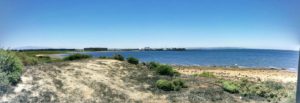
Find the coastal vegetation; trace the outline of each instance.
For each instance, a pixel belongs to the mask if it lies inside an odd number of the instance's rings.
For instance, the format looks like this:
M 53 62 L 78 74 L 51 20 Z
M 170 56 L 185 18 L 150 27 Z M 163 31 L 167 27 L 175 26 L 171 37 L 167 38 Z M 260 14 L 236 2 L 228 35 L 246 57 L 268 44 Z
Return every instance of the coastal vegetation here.
M 267 81 L 259 82 L 249 81 L 248 79 L 244 78 L 240 79 L 242 80 L 237 81 L 233 81 L 223 80 L 222 82 L 222 86 L 224 90 L 230 93 L 238 93 L 243 96 L 246 97 L 252 98 L 256 96 L 258 97 L 262 97 L 267 99 L 267 101 L 278 101 L 283 98 L 286 98 L 288 95 L 287 91 L 286 93 L 286 89 L 283 85 L 283 84 L 273 81 Z
M 163 75 L 176 76 L 180 74 L 175 70 L 174 70 L 172 66 L 166 65 L 161 65 L 163 64 L 160 65 L 153 69 L 157 72 L 155 73 L 157 73 L 161 75 Z
M 64 58 L 64 60 L 69 61 L 76 60 L 85 59 L 92 58 L 92 56 L 84 54 L 80 54 L 76 53 L 78 54 L 73 54 L 68 56 Z
M 172 66 L 164 64 L 161 64 L 157 62 L 152 62 L 154 61 L 146 63 L 145 64 L 145 65 L 148 69 L 153 70 L 158 74 L 161 75 L 173 76 L 177 76 L 181 74 L 177 72 Z
M 159 65 L 160 67 L 160 64 L 156 62 L 152 62 L 154 61 L 147 63 L 146 66 L 150 69 L 154 69 L 158 67 Z
M 213 73 L 209 72 L 204 72 L 200 74 L 194 74 L 194 76 L 206 77 L 211 78 L 216 78 L 216 77 Z
M 128 88 L 123 90 L 115 89 L 119 86 L 110 87 L 110 85 L 118 84 L 119 85 L 124 85 L 124 88 L 129 85 L 138 87 L 138 92 L 141 93 L 150 92 L 154 98 L 159 95 L 166 95 L 168 102 L 188 102 L 192 103 L 197 102 L 250 102 L 265 102 L 279 102 L 288 101 L 293 102 L 295 98 L 295 94 L 293 92 L 296 86 L 292 83 L 285 83 L 272 80 L 255 80 L 250 77 L 244 77 L 240 78 L 224 76 L 220 73 L 212 72 L 208 70 L 203 70 L 202 72 L 190 74 L 186 74 L 176 67 L 156 62 L 151 62 L 141 63 L 137 58 L 131 57 L 127 58 L 125 62 L 114 62 L 115 60 L 124 61 L 124 57 L 118 54 L 111 57 L 102 56 L 98 59 L 94 59 L 90 61 L 81 61 L 81 59 L 88 59 L 92 56 L 83 54 L 76 54 L 70 55 L 61 60 L 54 61 L 51 57 L 44 55 L 38 57 L 22 52 L 0 50 L 0 78 L 0 82 L 2 87 L 1 96 L 5 93 L 3 86 L 13 86 L 20 82 L 22 74 L 27 69 L 26 76 L 32 76 L 33 80 L 32 83 L 35 83 L 40 86 L 32 90 L 25 91 L 21 91 L 24 95 L 18 97 L 17 101 L 22 97 L 28 99 L 30 94 L 25 94 L 36 90 L 41 90 L 38 98 L 48 98 L 47 95 L 51 97 L 48 102 L 56 102 L 64 100 L 69 101 L 73 101 L 70 99 L 64 99 L 58 96 L 60 90 L 70 89 L 67 91 L 74 91 L 67 94 L 78 98 L 82 96 L 82 93 L 74 94 L 76 90 L 71 90 L 71 88 L 65 88 L 69 85 L 75 85 L 68 82 L 69 79 L 78 81 L 77 85 L 85 85 L 83 87 L 95 90 L 98 94 L 92 94 L 93 98 L 100 98 L 107 101 L 120 100 L 127 100 L 127 98 L 135 98 L 128 95 L 128 90 L 137 92 L 137 90 Z M 45 92 L 41 92 L 52 84 L 47 84 L 39 85 L 37 81 L 53 83 L 53 87 L 54 87 L 59 91 Z M 88 70 L 82 68 L 79 66 L 85 64 L 87 63 L 94 66 L 87 67 Z M 62 73 L 67 73 L 72 77 L 62 77 Z M 126 83 L 115 81 L 121 78 Z M 90 73 L 92 73 L 97 77 L 89 77 Z M 87 90 L 80 86 L 79 90 Z M 73 64 L 63 61 L 72 61 Z M 111 91 L 111 93 L 105 92 L 105 90 Z M 102 68 L 107 71 L 103 73 Z M 106 82 L 97 81 L 99 79 Z M 35 66 L 40 63 L 42 65 Z M 82 81 L 76 80 L 78 79 L 82 79 Z M 109 76 L 104 78 L 103 76 Z M 47 86 L 44 89 L 43 86 Z M 226 69 L 221 70 L 226 71 Z M 27 81 L 22 81 L 26 83 Z
M 16 86 L 21 80 L 21 76 L 23 72 L 23 63 L 28 63 L 24 61 L 22 64 L 22 62 L 18 56 L 17 56 L 15 52 L 4 50 L 0 49 L 0 97 L 4 96 L 3 95 L 11 92 L 13 88 L 12 87 L 12 86 Z
M 131 64 L 135 64 L 135 65 L 139 64 L 139 60 L 138 59 L 133 57 L 129 57 L 128 59 L 127 57 L 127 62 Z
M 112 58 L 120 61 L 124 61 L 124 57 L 123 56 L 119 54 L 115 54 Z
M 36 65 L 40 62 L 38 58 L 34 56 L 26 54 L 27 53 L 21 52 L 15 52 L 16 56 L 20 59 L 23 64 L 23 65 L 28 66 Z
M 183 80 L 179 79 L 169 80 L 161 79 L 156 82 L 156 86 L 160 89 L 167 91 L 178 91 L 182 88 L 186 88 L 187 87 L 184 82 Z
M 104 56 L 100 56 L 97 58 L 102 59 L 110 59 L 110 57 Z
M 4 50 L 0 50 L 0 85 L 15 85 L 20 81 L 20 77 L 22 73 L 23 69 L 23 65 L 21 61 L 16 55 L 15 53 L 8 51 Z
M 32 66 L 34 65 L 46 63 L 61 62 L 64 60 L 56 58 L 51 58 L 51 57 L 47 55 L 51 54 L 55 54 L 66 53 L 69 51 L 9 51 L 15 53 L 16 56 L 20 59 L 24 66 Z
M 73 51 L 67 51 L 69 50 L 61 51 L 56 51 L 46 50 L 38 51 L 40 50 L 36 50 L 32 51 L 14 51 L 16 52 L 25 54 L 29 56 L 35 56 L 41 54 L 47 55 L 48 54 L 64 54 L 70 52 L 75 52 Z
M 223 88 L 224 90 L 231 93 L 238 93 L 238 86 L 234 83 L 230 81 L 224 81 L 222 82 Z

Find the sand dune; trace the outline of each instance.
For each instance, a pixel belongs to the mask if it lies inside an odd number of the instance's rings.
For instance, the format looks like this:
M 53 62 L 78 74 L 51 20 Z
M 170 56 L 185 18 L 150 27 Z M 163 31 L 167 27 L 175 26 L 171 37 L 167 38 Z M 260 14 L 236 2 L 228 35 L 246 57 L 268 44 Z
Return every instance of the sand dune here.
M 104 103 L 111 102 L 131 102 L 135 102 L 139 101 L 146 100 L 150 102 L 164 102 L 164 96 L 155 96 L 150 92 L 146 92 L 142 90 L 135 89 L 141 86 L 139 85 L 133 84 L 134 80 L 132 82 L 123 80 L 129 74 L 128 71 L 135 71 L 132 69 L 138 69 L 135 67 L 131 67 L 124 63 L 120 62 L 116 60 L 85 60 L 87 61 L 70 62 L 53 65 L 49 64 L 31 67 L 28 67 L 26 71 L 22 77 L 22 82 L 15 89 L 13 94 L 7 95 L 0 100 L 5 101 L 10 101 L 12 102 L 17 101 L 42 102 L 48 101 L 53 102 L 91 102 L 95 101 Z M 145 84 L 141 84 L 146 88 L 150 85 Z

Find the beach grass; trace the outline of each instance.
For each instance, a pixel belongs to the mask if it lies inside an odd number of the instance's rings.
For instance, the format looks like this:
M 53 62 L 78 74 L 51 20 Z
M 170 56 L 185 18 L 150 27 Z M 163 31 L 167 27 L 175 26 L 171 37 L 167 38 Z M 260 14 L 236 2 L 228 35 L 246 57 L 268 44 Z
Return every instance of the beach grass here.
M 216 76 L 211 72 L 204 72 L 200 74 L 193 74 L 193 76 L 197 76 L 211 78 L 216 78 Z

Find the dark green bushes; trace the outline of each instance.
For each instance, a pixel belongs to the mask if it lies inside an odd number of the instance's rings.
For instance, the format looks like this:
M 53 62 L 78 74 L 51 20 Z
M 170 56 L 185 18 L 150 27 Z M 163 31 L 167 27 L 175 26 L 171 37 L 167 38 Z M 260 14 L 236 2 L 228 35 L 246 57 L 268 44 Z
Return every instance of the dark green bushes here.
M 131 64 L 135 64 L 135 65 L 139 64 L 139 60 L 138 59 L 133 57 L 129 57 L 128 59 L 127 57 L 127 62 Z
M 180 75 L 180 73 L 175 70 L 174 70 L 172 66 L 162 64 L 155 62 L 150 62 L 145 64 L 147 67 L 148 68 L 155 71 L 157 74 L 163 75 L 176 76 Z
M 97 58 L 104 59 L 109 59 L 110 57 L 105 56 L 101 56 Z
M 63 59 L 67 61 L 77 60 L 91 58 L 91 56 L 90 55 L 82 54 L 74 54 L 69 56 L 68 56 Z
M 0 85 L 7 85 L 11 84 L 15 85 L 20 81 L 20 77 L 22 73 L 22 67 L 23 67 L 22 63 L 19 58 L 15 55 L 15 53 L 9 51 L 1 50 L 0 51 Z
M 165 75 L 174 76 L 179 75 L 179 73 L 170 66 L 168 65 L 160 65 L 156 68 L 155 67 L 155 71 L 159 74 L 161 75 Z
M 156 62 L 150 62 L 145 65 L 150 69 L 154 69 L 157 68 L 160 64 Z
M 161 79 L 156 82 L 156 86 L 160 89 L 164 90 L 165 91 L 177 91 L 181 89 L 182 88 L 186 88 L 186 86 L 184 82 L 185 81 L 183 81 L 180 79 L 175 79 L 171 81 L 165 80 L 166 79 Z
M 112 58 L 120 61 L 124 61 L 124 57 L 122 55 L 118 54 L 117 54 L 112 57 Z

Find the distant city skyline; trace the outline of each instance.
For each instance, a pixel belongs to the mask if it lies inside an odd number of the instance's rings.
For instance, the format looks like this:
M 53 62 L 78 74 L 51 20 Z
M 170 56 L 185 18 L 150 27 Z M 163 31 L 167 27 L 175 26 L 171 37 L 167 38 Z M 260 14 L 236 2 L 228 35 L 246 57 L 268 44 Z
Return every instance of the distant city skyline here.
M 294 0 L 230 0 L 223 1 L 219 0 L 145 0 L 141 1 L 131 0 L 112 0 L 108 1 L 96 0 L 87 1 L 79 0 L 66 0 L 62 1 L 48 0 L 30 0 L 22 1 L 0 0 L 0 47 L 5 48 L 37 47 L 56 48 L 73 48 L 96 47 L 119 48 L 142 48 L 146 47 L 159 48 L 169 48 L 173 47 L 186 48 L 218 48 L 223 47 L 244 48 L 267 49 L 298 50 L 299 46 L 299 29 L 300 8 L 298 5 L 300 1 Z

